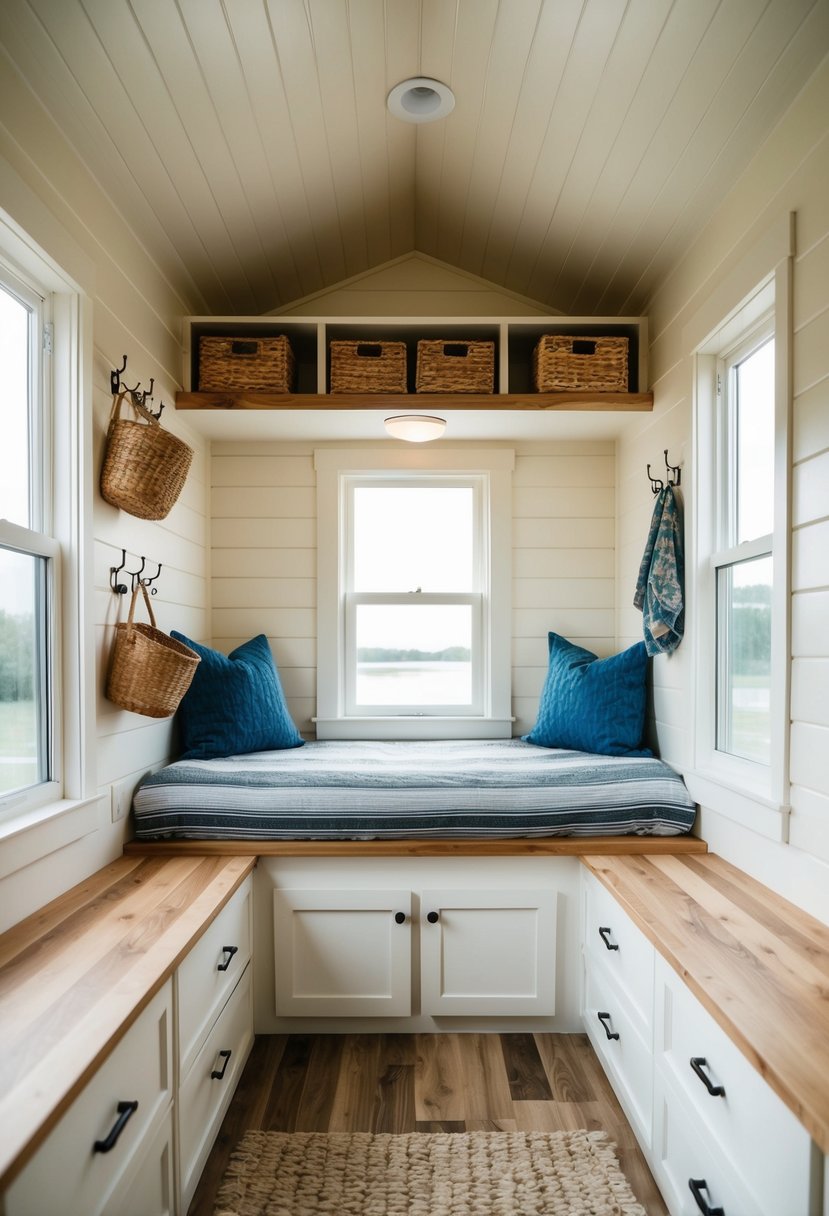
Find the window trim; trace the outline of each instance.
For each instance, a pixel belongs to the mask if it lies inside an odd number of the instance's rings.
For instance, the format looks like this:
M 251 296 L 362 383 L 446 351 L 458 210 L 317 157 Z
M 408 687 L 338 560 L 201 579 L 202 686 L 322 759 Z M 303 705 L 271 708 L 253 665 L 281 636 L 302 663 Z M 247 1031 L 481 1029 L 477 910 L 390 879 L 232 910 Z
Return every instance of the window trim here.
M 317 713 L 314 719 L 318 739 L 506 738 L 512 735 L 510 679 L 511 651 L 511 475 L 514 464 L 514 450 L 505 448 L 410 450 L 377 447 L 365 449 L 320 448 L 316 450 L 318 547 Z M 345 578 L 344 561 L 346 529 L 343 489 L 344 479 L 382 473 L 408 475 L 487 475 L 489 500 L 485 515 L 488 538 L 487 574 L 488 588 L 482 622 L 484 645 L 482 712 L 473 714 L 385 715 L 349 715 L 346 711 L 344 652 L 345 640 Z
M 60 551 L 60 573 L 54 584 L 54 606 L 60 617 L 60 656 L 55 665 L 55 698 L 62 711 L 62 723 L 54 744 L 61 749 L 62 783 L 57 795 L 35 808 L 13 808 L 0 820 L 0 876 L 7 876 L 98 828 L 99 804 L 95 788 L 94 741 L 95 688 L 94 667 L 94 618 L 84 609 L 92 600 L 92 429 L 91 425 L 92 307 L 90 294 L 58 266 L 8 213 L 0 210 L 0 264 L 6 272 L 46 295 L 51 304 L 52 348 L 44 388 L 50 394 L 48 428 L 43 433 L 51 457 L 58 452 L 61 460 L 51 459 L 50 473 L 52 536 Z M 66 233 L 59 233 L 58 254 L 92 283 L 95 268 Z
M 755 287 L 732 313 L 695 346 L 694 361 L 695 503 L 696 590 L 692 600 L 696 639 L 694 739 L 694 768 L 685 775 L 689 790 L 700 803 L 767 837 L 783 842 L 787 841 L 789 808 L 790 600 L 791 571 L 790 506 L 792 274 L 793 232 L 789 224 L 790 249 L 771 272 L 757 278 Z M 721 466 L 717 382 L 717 362 L 757 334 L 769 317 L 775 345 L 775 410 L 774 525 L 771 537 L 772 562 L 771 746 L 769 767 L 716 750 L 716 564 L 736 549 L 746 558 L 764 539 L 730 550 L 721 548 L 722 518 L 718 516 Z

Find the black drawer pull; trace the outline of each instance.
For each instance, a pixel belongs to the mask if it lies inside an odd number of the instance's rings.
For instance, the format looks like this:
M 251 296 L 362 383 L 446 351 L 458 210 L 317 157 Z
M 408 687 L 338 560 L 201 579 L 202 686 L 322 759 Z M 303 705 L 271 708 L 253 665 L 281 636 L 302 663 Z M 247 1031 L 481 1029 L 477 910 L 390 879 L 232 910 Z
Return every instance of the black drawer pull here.
M 399 911 L 394 914 L 394 919 L 397 924 L 401 924 L 405 923 L 406 915 L 403 911 Z
M 233 957 L 238 951 L 238 947 L 234 946 L 226 946 L 222 948 L 222 953 L 226 956 L 223 962 L 217 965 L 217 971 L 224 972 L 228 970 L 231 961 Z
M 213 1069 L 210 1075 L 211 1079 L 216 1079 L 220 1080 L 224 1078 L 228 1064 L 232 1054 L 231 1050 L 220 1050 L 218 1053 L 219 1058 L 223 1060 L 222 1066 L 220 1070 Z
M 701 1192 L 709 1190 L 705 1179 L 689 1179 L 689 1187 L 700 1211 L 705 1216 L 725 1216 L 724 1210 L 721 1206 L 711 1207 Z
M 609 1029 L 609 1024 L 611 1020 L 611 1014 L 607 1012 L 597 1012 L 597 1016 L 604 1030 L 608 1040 L 619 1040 L 620 1036 L 618 1032 L 614 1032 Z
M 427 921 L 431 924 L 436 924 L 439 920 L 439 913 L 435 911 L 430 911 L 427 915 Z
M 694 1072 L 704 1084 L 710 1096 L 725 1097 L 725 1088 L 721 1085 L 715 1085 L 703 1070 L 703 1066 L 707 1066 L 707 1061 L 705 1057 L 695 1057 L 690 1059 L 690 1066 Z
M 117 1118 L 106 1138 L 94 1141 L 93 1152 L 107 1153 L 112 1150 L 116 1144 L 125 1126 L 138 1107 L 138 1100 L 132 1101 L 120 1101 L 117 1105 Z
M 610 942 L 609 938 L 610 938 L 611 929 L 608 927 L 603 927 L 599 926 L 598 932 L 606 947 L 610 951 L 619 951 L 619 945 Z

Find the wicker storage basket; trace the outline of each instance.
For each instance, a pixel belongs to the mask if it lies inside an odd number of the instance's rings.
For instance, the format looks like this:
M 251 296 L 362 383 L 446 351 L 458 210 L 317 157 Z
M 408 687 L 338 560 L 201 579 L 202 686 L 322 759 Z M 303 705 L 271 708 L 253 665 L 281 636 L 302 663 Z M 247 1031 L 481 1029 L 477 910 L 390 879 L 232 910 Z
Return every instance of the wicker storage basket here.
M 417 348 L 416 392 L 453 393 L 477 392 L 491 394 L 494 390 L 494 343 L 489 341 L 425 340 L 419 340 Z
M 118 623 L 107 680 L 106 693 L 108 699 L 127 710 L 155 718 L 169 717 L 174 713 L 189 687 L 200 659 L 195 651 L 156 628 L 154 616 L 146 587 L 141 583 L 134 588 L 127 622 Z M 143 595 L 150 618 L 151 625 L 133 621 L 139 588 Z
M 229 389 L 289 393 L 293 388 L 295 360 L 288 338 L 283 335 L 268 338 L 201 336 L 199 344 L 199 389 L 204 391 Z
M 114 396 L 100 481 L 101 495 L 107 502 L 140 518 L 152 520 L 164 519 L 173 507 L 182 489 L 193 458 L 192 449 L 179 438 L 163 428 L 155 417 L 133 394 L 129 394 L 130 404 L 138 420 L 120 418 L 121 406 L 127 393 L 123 391 Z
M 404 342 L 392 341 L 366 341 L 332 340 L 330 344 L 330 375 L 329 392 L 334 393 L 384 393 L 403 394 L 407 392 L 406 355 L 406 346 Z
M 598 336 L 594 337 L 577 337 L 562 335 L 543 335 L 534 350 L 533 369 L 536 392 L 551 392 L 566 390 L 607 391 L 628 391 L 628 339 L 624 337 Z

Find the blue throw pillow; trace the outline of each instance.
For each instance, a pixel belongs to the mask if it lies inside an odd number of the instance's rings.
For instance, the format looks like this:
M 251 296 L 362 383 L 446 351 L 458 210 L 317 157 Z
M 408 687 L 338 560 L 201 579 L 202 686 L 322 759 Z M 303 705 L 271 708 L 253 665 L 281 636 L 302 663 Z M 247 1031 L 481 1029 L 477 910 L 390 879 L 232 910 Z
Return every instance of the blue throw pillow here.
M 289 713 L 267 638 L 261 634 L 235 649 L 228 656 L 195 642 L 174 630 L 170 635 L 195 650 L 201 658 L 192 682 L 179 707 L 177 717 L 181 729 L 182 759 L 207 759 L 264 750 L 296 748 L 304 743 Z
M 527 742 L 546 747 L 570 749 L 605 755 L 651 756 L 650 750 L 641 746 L 645 720 L 647 653 L 642 641 L 621 653 L 604 660 L 551 631 L 548 636 L 549 652 L 548 671 L 540 702 L 537 720 L 530 734 L 523 737 Z

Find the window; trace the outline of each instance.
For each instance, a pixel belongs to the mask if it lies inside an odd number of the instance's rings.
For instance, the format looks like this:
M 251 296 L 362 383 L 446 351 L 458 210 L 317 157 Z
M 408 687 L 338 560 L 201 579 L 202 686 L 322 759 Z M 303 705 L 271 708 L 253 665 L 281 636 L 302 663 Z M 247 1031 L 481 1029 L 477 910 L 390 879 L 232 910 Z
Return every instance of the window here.
M 322 451 L 315 453 L 318 481 L 318 597 L 317 734 L 319 738 L 508 737 L 511 733 L 509 681 L 510 481 L 513 453 L 501 450 L 481 455 L 445 451 L 414 459 L 404 453 Z
M 704 805 L 775 839 L 785 839 L 788 792 L 788 712 L 789 546 L 788 509 L 789 439 L 790 266 L 787 257 L 743 303 L 698 346 L 696 360 L 696 582 L 694 611 L 696 654 L 696 729 L 695 768 L 685 778 L 693 795 Z
M 716 744 L 718 751 L 766 766 L 771 762 L 771 692 L 775 410 L 774 405 L 774 340 L 767 324 L 718 364 L 720 532 L 718 549 L 712 557 L 716 590 Z
M 7 272 L 0 274 L 0 379 L 4 386 L 4 436 L 0 451 L 0 812 L 33 806 L 56 797 L 60 789 L 60 719 L 57 693 L 59 662 L 58 596 L 59 578 L 59 547 L 51 533 L 52 519 L 48 375 L 43 374 L 49 328 L 46 298 Z
M 481 506 L 486 486 L 480 476 L 461 480 L 427 475 L 416 480 L 346 477 L 346 592 L 345 605 L 346 713 L 351 714 L 475 714 L 481 712 L 483 579 Z

